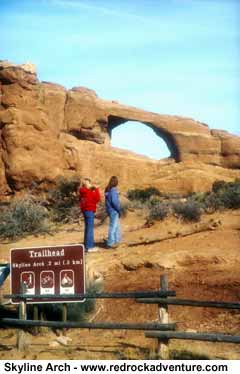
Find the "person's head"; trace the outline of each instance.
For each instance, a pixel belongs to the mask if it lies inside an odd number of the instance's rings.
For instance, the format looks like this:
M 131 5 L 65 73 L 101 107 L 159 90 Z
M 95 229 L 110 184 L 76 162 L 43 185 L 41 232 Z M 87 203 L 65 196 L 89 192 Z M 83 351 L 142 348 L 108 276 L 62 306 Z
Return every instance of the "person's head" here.
M 111 188 L 116 187 L 117 187 L 118 183 L 118 178 L 116 176 L 112 176 L 110 179 L 108 184 L 106 188 L 106 191 L 109 191 Z
M 84 178 L 82 181 L 82 187 L 85 187 L 89 189 L 93 186 L 92 185 L 91 180 L 88 178 Z

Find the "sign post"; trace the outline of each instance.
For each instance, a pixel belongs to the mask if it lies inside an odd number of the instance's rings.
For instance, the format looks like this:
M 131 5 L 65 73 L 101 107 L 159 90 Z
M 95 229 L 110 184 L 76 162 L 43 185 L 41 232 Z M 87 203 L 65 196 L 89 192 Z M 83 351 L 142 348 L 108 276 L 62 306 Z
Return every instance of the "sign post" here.
M 68 245 L 48 247 L 18 248 L 11 250 L 11 257 L 10 261 L 11 273 L 11 293 L 14 295 L 21 294 L 21 285 L 23 285 L 25 290 L 25 295 L 29 295 L 27 302 L 32 304 L 45 303 L 83 302 L 83 299 L 76 298 L 68 298 L 68 295 L 80 294 L 85 292 L 85 269 L 84 246 L 80 244 L 76 245 Z M 12 303 L 17 304 L 21 302 L 20 298 L 12 297 Z M 58 299 L 49 297 L 44 300 L 44 295 L 62 296 Z M 31 299 L 31 297 L 36 295 L 41 295 L 36 299 Z
M 24 351 L 26 346 L 26 339 L 24 331 L 20 329 L 17 334 L 17 347 L 19 351 Z M 27 319 L 27 315 L 26 300 L 21 300 L 21 301 L 19 305 L 19 320 L 25 320 Z M 20 285 L 20 289 L 22 295 L 23 294 L 25 293 L 25 286 L 22 282 Z

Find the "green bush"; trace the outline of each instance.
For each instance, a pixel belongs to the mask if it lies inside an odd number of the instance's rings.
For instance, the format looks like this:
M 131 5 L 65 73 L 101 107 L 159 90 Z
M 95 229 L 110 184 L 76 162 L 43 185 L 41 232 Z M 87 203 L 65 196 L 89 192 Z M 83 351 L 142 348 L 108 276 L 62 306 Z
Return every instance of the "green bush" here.
M 88 298 L 84 302 L 76 303 L 67 303 L 67 320 L 70 321 L 79 321 L 79 322 L 88 320 L 90 314 L 96 310 L 96 299 L 92 298 Z M 45 304 L 41 304 L 38 306 L 39 312 L 42 312 L 45 320 L 52 321 L 62 321 L 62 303 L 47 303 Z M 94 284 L 89 287 L 89 290 L 86 292 L 93 293 L 102 292 L 102 285 Z M 29 306 L 29 311 L 30 316 L 33 316 L 33 307 Z
M 173 350 L 171 351 L 170 352 L 170 359 L 173 360 L 208 360 L 211 358 L 205 354 L 201 354 L 201 353 L 184 350 Z
M 199 192 L 190 194 L 185 202 L 180 200 L 181 196 L 177 195 L 170 195 L 161 194 L 160 191 L 154 188 L 129 190 L 127 194 L 128 199 L 131 200 L 131 207 L 137 209 L 143 209 L 147 211 L 148 218 L 154 220 L 162 220 L 172 212 L 187 221 L 199 221 L 203 212 L 212 213 L 218 210 L 227 209 L 236 209 L 240 208 L 240 179 L 237 179 L 233 182 L 226 182 L 222 180 L 213 182 L 212 191 L 208 192 Z
M 201 209 L 201 205 L 195 201 L 189 200 L 185 202 L 180 202 L 173 204 L 172 208 L 175 214 L 187 221 L 199 221 L 201 217 L 202 210 Z
M 212 190 L 214 193 L 218 193 L 218 192 L 223 190 L 227 187 L 228 183 L 223 180 L 218 180 L 214 182 L 212 186 Z
M 78 190 L 80 182 L 79 179 L 75 178 L 68 180 L 64 178 L 60 178 L 58 181 L 55 189 L 50 191 L 48 195 L 48 199 L 52 213 L 53 217 L 53 221 L 66 223 L 75 221 L 79 219 L 80 212 L 78 206 L 79 197 L 78 196 Z
M 120 199 L 121 213 L 121 217 L 126 217 L 128 213 L 129 209 L 133 208 L 132 207 L 132 202 L 127 198 L 125 194 L 120 194 Z
M 190 200 L 200 204 L 204 205 L 206 199 L 209 193 L 203 192 L 195 192 L 188 196 L 188 200 Z
M 159 202 L 154 204 L 150 207 L 149 208 L 149 219 L 152 220 L 160 220 L 160 221 L 165 219 L 169 213 L 169 207 L 168 205 L 164 203 Z
M 37 201 L 31 196 L 26 196 L 21 199 L 13 202 L 7 207 L 3 211 L 0 218 L 0 237 L 10 239 L 14 239 L 25 236 L 29 234 L 50 233 L 50 226 L 48 221 L 49 215 L 48 211 Z
M 236 209 L 240 208 L 240 183 L 239 179 L 237 179 L 233 182 L 217 181 L 213 183 L 212 192 L 207 195 L 204 203 L 206 208 L 206 210 L 212 209 L 214 211 L 225 208 L 230 209 Z
M 150 197 L 149 200 L 146 201 L 146 205 L 150 208 L 156 205 L 157 205 L 163 201 L 161 200 L 160 196 L 154 196 L 154 195 Z
M 101 202 L 97 205 L 97 209 L 95 214 L 95 218 L 99 220 L 101 225 L 103 222 L 104 224 L 104 222 L 108 216 L 106 211 L 105 202 L 103 201 L 99 201 Z
M 67 320 L 70 321 L 82 321 L 87 320 L 89 313 L 93 312 L 95 309 L 96 303 L 96 299 L 87 299 L 83 302 L 77 303 L 67 303 Z M 39 306 L 39 310 L 43 313 L 44 317 L 44 319 L 51 321 L 61 321 L 62 319 L 62 304 L 58 303 L 55 303 L 51 304 L 42 304 Z M 31 311 L 30 309 L 30 313 L 31 315 Z
M 137 189 L 129 190 L 127 193 L 127 198 L 132 201 L 134 200 L 138 200 L 142 202 L 143 203 L 147 201 L 152 196 L 161 196 L 161 194 L 159 190 L 157 188 L 153 187 L 148 187 L 150 188 L 142 189 Z
M 142 211 L 143 210 L 148 209 L 148 205 L 150 205 L 145 203 L 147 202 L 142 202 L 138 200 L 132 200 L 130 203 L 129 208 L 134 210 L 138 210 Z
M 224 209 L 224 203 L 220 195 L 216 193 L 212 192 L 207 194 L 203 203 L 204 212 L 211 213 L 218 211 L 216 210 L 220 210 Z
M 227 187 L 221 192 L 220 196 L 222 201 L 225 208 L 232 209 L 236 209 L 240 208 L 240 184 L 229 183 Z

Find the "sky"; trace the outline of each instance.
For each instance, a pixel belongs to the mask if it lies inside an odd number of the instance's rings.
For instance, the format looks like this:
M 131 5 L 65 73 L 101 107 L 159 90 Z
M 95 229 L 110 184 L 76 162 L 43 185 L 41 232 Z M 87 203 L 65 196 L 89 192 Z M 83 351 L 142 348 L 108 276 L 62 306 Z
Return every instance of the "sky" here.
M 189 117 L 207 124 L 212 128 L 223 129 L 240 136 L 240 104 L 240 0 L 49 0 L 0 0 L 0 59 L 6 59 L 16 63 L 33 62 L 37 67 L 39 79 L 59 83 L 68 88 L 75 86 L 83 86 L 94 89 L 100 97 L 117 101 L 162 114 L 171 114 Z M 153 131 L 142 124 L 128 122 L 113 130 L 112 145 L 146 154 L 157 159 L 168 156 L 169 152 L 163 140 L 155 135 Z

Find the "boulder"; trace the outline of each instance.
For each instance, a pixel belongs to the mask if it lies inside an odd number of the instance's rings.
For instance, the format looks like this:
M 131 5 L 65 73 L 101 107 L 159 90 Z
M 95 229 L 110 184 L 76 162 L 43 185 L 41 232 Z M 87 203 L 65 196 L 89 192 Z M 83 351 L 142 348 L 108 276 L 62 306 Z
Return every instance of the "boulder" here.
M 36 73 L 36 69 L 34 65 L 30 63 L 28 63 L 20 65 L 14 64 L 7 61 L 0 61 L 0 81 L 4 84 L 9 84 L 18 82 L 22 86 L 27 88 L 29 84 L 32 85 L 37 83 L 38 81 Z

